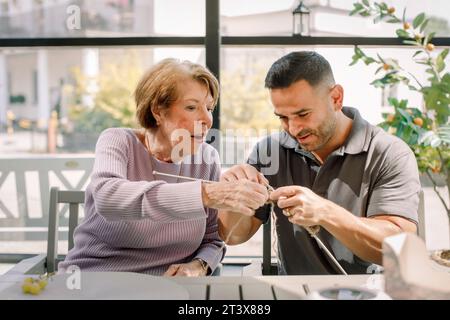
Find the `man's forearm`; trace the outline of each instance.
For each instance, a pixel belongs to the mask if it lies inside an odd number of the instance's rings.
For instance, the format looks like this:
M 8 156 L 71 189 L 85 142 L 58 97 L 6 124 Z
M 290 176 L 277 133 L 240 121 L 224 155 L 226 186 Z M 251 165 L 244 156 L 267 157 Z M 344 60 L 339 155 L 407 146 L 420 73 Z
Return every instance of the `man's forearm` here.
M 403 232 L 402 228 L 389 221 L 369 218 L 356 217 L 344 208 L 334 205 L 332 214 L 325 215 L 324 219 L 320 224 L 345 246 L 361 259 L 382 265 L 382 245 L 384 238 Z

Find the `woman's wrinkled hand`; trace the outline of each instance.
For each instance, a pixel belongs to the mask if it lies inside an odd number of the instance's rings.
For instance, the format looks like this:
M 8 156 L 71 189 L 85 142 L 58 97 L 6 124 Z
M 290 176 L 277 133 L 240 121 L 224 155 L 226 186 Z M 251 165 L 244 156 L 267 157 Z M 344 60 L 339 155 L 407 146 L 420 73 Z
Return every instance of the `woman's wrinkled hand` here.
M 163 275 L 164 276 L 185 276 L 190 277 L 205 276 L 208 270 L 204 270 L 199 260 L 194 260 L 188 263 L 179 264 L 175 264 L 171 265 L 168 269 Z
M 207 207 L 240 213 L 249 216 L 254 215 L 254 211 L 265 204 L 269 196 L 268 192 L 266 187 L 259 183 L 253 182 L 246 179 L 233 181 L 223 181 L 212 183 L 204 183 L 202 186 L 202 190 L 203 204 Z
M 224 172 L 221 176 L 220 181 L 229 181 L 248 180 L 267 186 L 269 185 L 269 183 L 262 173 L 260 173 L 257 169 L 252 166 L 248 164 L 243 164 L 239 165 L 235 165 Z

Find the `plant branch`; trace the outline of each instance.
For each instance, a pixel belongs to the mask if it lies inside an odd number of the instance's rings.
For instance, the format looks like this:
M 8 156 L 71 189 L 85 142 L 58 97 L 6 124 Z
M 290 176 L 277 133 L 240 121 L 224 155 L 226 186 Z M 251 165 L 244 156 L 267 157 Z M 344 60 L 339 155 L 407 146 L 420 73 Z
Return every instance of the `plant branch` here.
M 435 180 L 434 180 L 429 172 L 429 170 L 426 170 L 427 175 L 432 182 L 433 186 L 433 188 L 435 192 L 438 196 L 443 205 L 446 210 L 448 215 L 450 215 L 450 210 L 445 201 L 441 195 L 438 189 L 437 188 L 437 184 Z
M 449 199 L 449 205 L 450 203 L 450 178 L 449 171 L 447 167 L 441 152 L 440 148 L 437 148 L 437 152 L 441 161 L 441 171 L 444 171 L 445 174 L 447 179 L 447 188 Z M 450 217 L 450 212 L 448 212 L 449 214 L 449 219 Z
M 446 166 L 446 164 L 442 155 L 440 148 L 436 148 L 436 150 L 439 156 L 441 163 L 441 167 L 447 176 L 449 174 L 448 170 Z M 450 190 L 449 191 L 450 193 Z
M 402 70 L 411 76 L 417 83 L 419 85 L 422 90 L 423 88 L 423 86 L 419 81 L 411 72 L 406 70 L 402 68 L 400 69 Z

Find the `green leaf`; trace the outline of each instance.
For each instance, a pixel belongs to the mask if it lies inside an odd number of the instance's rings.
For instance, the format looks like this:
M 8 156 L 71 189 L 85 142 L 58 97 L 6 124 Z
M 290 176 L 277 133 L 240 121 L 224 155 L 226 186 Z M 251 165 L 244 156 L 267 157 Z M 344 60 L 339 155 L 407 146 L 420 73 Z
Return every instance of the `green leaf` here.
M 378 79 L 375 80 L 370 83 L 370 84 L 377 88 L 384 88 L 386 85 L 382 80 Z
M 362 0 L 363 3 L 368 7 L 370 7 L 370 4 L 368 0 Z
M 423 40 L 423 45 L 424 45 L 428 44 L 429 41 L 431 41 L 435 34 L 435 32 L 431 32 L 431 33 L 426 35 L 424 41 Z
M 353 6 L 354 4 L 354 8 L 350 13 L 350 15 L 353 15 L 364 9 L 362 5 L 359 3 L 354 3 Z
M 447 56 L 449 52 L 449 48 L 446 48 L 446 49 L 442 51 L 439 55 L 444 61 Z
M 399 108 L 405 109 L 407 107 L 408 101 L 407 99 L 402 99 L 398 105 Z
M 375 17 L 373 21 L 374 25 L 375 24 L 379 22 L 383 19 L 383 15 L 382 14 L 380 15 Z
M 406 21 L 405 17 L 406 15 L 406 6 L 403 11 L 402 18 L 402 22 L 405 23 Z
M 383 1 L 380 5 L 380 8 L 384 10 L 388 10 L 388 7 L 386 3 L 384 2 Z
M 406 30 L 401 29 L 397 29 L 396 32 L 397 36 L 403 38 L 409 38 L 409 36 L 408 32 L 404 31 Z
M 418 41 L 408 40 L 403 40 L 404 45 L 405 44 L 408 44 L 416 46 L 420 45 L 416 42 Z
M 401 138 L 407 143 L 409 144 L 410 139 L 411 141 L 411 136 L 413 132 L 413 130 L 410 125 L 406 125 L 403 130 Z
M 377 53 L 377 56 L 380 61 L 385 64 L 386 64 L 386 63 L 382 57 Z
M 388 131 L 388 130 L 390 126 L 387 122 L 382 122 L 384 123 L 380 123 L 379 125 L 383 130 Z
M 436 33 L 437 32 L 432 32 L 428 34 L 428 41 L 431 41 L 434 37 Z
M 445 68 L 445 63 L 441 56 L 439 55 L 436 59 L 436 69 L 438 73 L 442 72 Z
M 352 66 L 356 64 L 359 60 L 359 58 L 355 58 L 357 59 L 353 58 L 352 62 L 348 65 L 351 66 Z
M 414 18 L 413 23 L 413 25 L 414 29 L 418 27 L 421 23 L 422 24 L 425 18 L 425 14 L 423 13 L 422 13 L 418 15 Z
M 367 66 L 368 65 L 372 63 L 376 62 L 376 60 L 370 57 L 365 56 L 361 58 Z
M 446 84 L 438 83 L 429 87 L 423 88 L 422 91 L 425 103 L 428 110 L 436 110 L 436 120 L 438 124 L 446 124 L 448 120 L 450 113 L 449 102 L 450 104 L 450 99 L 444 88 L 448 86 Z
M 429 19 L 426 19 L 422 24 L 420 27 L 420 32 L 423 32 L 425 29 L 429 21 Z
M 396 107 L 400 106 L 399 105 L 399 103 L 397 99 L 398 98 L 390 97 L 392 98 L 388 98 L 388 101 L 389 105 Z
M 357 46 L 354 47 L 355 54 L 357 54 L 361 56 L 364 56 L 364 54 L 362 50 Z
M 398 108 L 397 110 L 408 123 L 412 123 L 412 118 L 410 114 L 406 111 L 403 109 Z
M 397 18 L 391 18 L 385 21 L 388 23 L 398 23 L 401 21 Z
M 376 71 L 375 74 L 378 74 L 383 68 L 383 66 L 379 67 Z
M 442 80 L 442 82 L 447 84 L 450 85 L 450 73 L 447 72 L 442 78 L 441 82 Z
M 400 122 L 397 127 L 397 129 L 395 135 L 401 138 L 402 137 L 405 126 L 405 124 L 401 122 Z
M 416 51 L 412 57 L 413 57 L 413 58 L 422 53 L 424 53 L 424 51 L 423 50 L 419 50 L 417 51 Z
M 368 11 L 364 11 L 360 13 L 361 16 L 366 17 L 370 16 L 371 15 Z

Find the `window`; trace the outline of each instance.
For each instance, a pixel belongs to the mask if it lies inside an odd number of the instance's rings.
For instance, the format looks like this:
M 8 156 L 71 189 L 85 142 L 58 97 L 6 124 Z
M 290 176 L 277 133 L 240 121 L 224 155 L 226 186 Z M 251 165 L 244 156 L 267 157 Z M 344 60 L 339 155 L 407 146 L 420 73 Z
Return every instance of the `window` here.
M 177 0 L 114 0 L 76 1 L 62 0 L 50 1 L 22 0 L 9 2 L 10 10 L 0 11 L 0 38 L 56 38 L 79 37 L 114 37 L 137 36 L 204 36 L 205 8 L 204 1 L 200 0 L 181 1 Z M 1 5 L 8 7 L 8 1 Z
M 223 35 L 228 36 L 292 36 L 292 11 L 299 3 L 295 0 L 284 0 L 278 1 L 262 0 L 249 0 L 244 2 L 237 0 L 220 1 L 221 11 L 221 30 Z M 390 24 L 373 24 L 371 19 L 366 19 L 356 16 L 348 16 L 353 7 L 354 0 L 314 0 L 304 2 L 310 10 L 310 32 L 312 36 L 336 37 L 391 37 L 395 36 L 396 25 Z M 406 20 L 411 21 L 418 13 L 425 12 L 432 18 L 427 28 L 436 32 L 436 36 L 446 37 L 450 36 L 449 18 L 447 12 L 450 12 L 450 3 L 444 0 L 439 0 L 428 2 L 417 0 L 404 0 L 400 1 L 383 1 L 399 9 L 406 7 Z
M 50 149 L 48 123 L 52 111 L 58 111 L 58 125 L 56 133 L 54 151 L 59 155 L 63 155 L 92 154 L 99 134 L 106 128 L 116 126 L 135 126 L 134 103 L 132 95 L 138 80 L 146 69 L 155 63 L 167 57 L 173 57 L 190 60 L 205 65 L 205 50 L 200 47 L 119 47 L 109 48 L 46 48 L 26 49 L 10 48 L 2 52 L 6 60 L 5 67 L 0 73 L 7 73 L 10 77 L 12 92 L 21 92 L 36 99 L 34 103 L 30 101 L 20 105 L 9 101 L 4 109 L 11 118 L 11 125 L 7 124 L 8 133 L 0 131 L 0 153 L 4 156 L 16 157 L 19 155 L 29 157 L 47 153 Z M 17 253 L 24 254 L 46 252 L 46 228 L 47 221 L 40 204 L 42 196 L 39 186 L 40 178 L 37 171 L 25 172 L 23 179 L 28 190 L 26 200 L 28 215 L 23 217 L 20 213 L 19 199 L 22 195 L 15 190 L 19 177 L 11 173 L 3 180 L 0 172 L 0 253 Z M 83 171 L 61 172 L 63 179 L 49 171 L 50 185 L 66 189 L 64 178 L 75 186 L 80 179 Z M 67 241 L 60 241 L 61 253 L 67 252 Z M 87 188 L 85 183 L 81 189 Z

